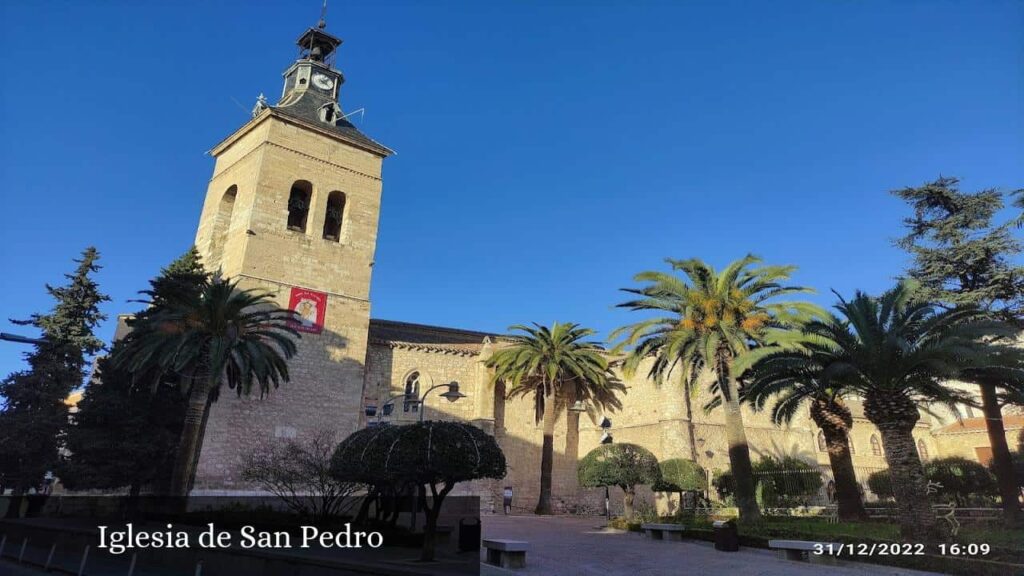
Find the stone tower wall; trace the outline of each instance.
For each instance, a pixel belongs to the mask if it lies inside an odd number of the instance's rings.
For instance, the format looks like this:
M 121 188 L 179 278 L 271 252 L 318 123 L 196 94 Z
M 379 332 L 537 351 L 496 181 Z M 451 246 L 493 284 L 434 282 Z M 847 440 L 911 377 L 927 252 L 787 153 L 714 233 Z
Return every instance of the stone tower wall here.
M 339 440 L 359 427 L 370 309 L 369 290 L 380 206 L 382 158 L 308 127 L 276 116 L 268 109 L 213 151 L 217 159 L 195 242 L 209 267 L 239 281 L 241 286 L 270 292 L 279 306 L 287 308 L 292 286 L 327 293 L 327 305 L 322 334 L 303 333 L 297 355 L 288 363 L 292 379 L 265 397 L 238 398 L 225 388 L 210 412 L 195 484 L 197 489 L 245 489 L 238 476 L 241 460 L 259 444 L 278 438 L 304 437 L 326 428 L 337 433 Z M 313 189 L 305 233 L 287 229 L 288 199 L 292 184 L 298 180 L 310 181 Z M 322 238 L 328 193 L 337 190 L 347 195 L 340 242 Z M 223 193 L 234 185 L 238 188 L 227 226 L 217 221 Z

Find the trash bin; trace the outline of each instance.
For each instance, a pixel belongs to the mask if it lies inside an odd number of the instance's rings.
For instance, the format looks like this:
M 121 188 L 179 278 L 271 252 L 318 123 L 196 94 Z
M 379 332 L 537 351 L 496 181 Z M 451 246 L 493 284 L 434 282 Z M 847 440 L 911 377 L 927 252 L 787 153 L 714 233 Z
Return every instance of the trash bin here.
M 458 546 L 459 552 L 479 552 L 481 545 L 481 523 L 479 518 L 467 523 L 466 519 L 460 519 L 459 523 Z
M 715 549 L 721 551 L 727 551 L 731 552 L 738 551 L 739 546 L 737 526 L 734 520 L 728 520 L 724 521 L 715 521 L 713 524 L 713 530 Z

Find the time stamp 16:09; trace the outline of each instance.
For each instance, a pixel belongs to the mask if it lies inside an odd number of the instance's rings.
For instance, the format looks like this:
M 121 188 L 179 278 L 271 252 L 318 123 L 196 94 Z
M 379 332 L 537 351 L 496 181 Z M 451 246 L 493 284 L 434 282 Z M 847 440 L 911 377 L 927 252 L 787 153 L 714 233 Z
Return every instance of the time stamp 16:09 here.
M 917 543 L 816 543 L 813 553 L 817 555 L 880 556 L 907 556 L 924 555 L 930 552 L 945 556 L 985 556 L 991 552 L 991 545 L 983 543 L 979 544 L 975 543 L 960 544 L 956 543 L 942 543 L 935 545 L 935 550 L 926 549 L 925 544 Z

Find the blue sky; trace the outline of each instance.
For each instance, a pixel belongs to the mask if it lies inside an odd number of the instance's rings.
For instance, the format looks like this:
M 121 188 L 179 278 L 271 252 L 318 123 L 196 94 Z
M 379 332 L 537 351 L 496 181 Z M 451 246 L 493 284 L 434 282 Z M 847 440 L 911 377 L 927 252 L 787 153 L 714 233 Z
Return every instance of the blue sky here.
M 386 161 L 380 233 L 372 293 L 374 317 L 498 331 L 516 322 L 578 321 L 605 332 L 633 318 L 613 307 L 637 271 L 660 267 L 663 257 L 698 257 L 720 266 L 752 250 L 770 262 L 799 264 L 796 281 L 819 289 L 818 302 L 831 303 L 830 289 L 881 291 L 906 263 L 890 243 L 907 211 L 887 191 L 946 175 L 960 176 L 968 189 L 1024 187 L 1024 4 L 1017 2 L 505 2 L 333 2 L 328 29 L 345 39 L 338 62 L 346 77 L 341 106 L 367 109 L 359 128 L 399 153 Z M 0 230 L 0 317 L 22 318 L 51 306 L 42 285 L 60 281 L 75 255 L 92 243 L 102 252 L 101 287 L 114 299 L 103 308 L 112 316 L 136 308 L 127 300 L 192 241 L 213 160 L 203 153 L 243 123 L 257 94 L 280 95 L 281 73 L 295 57 L 294 39 L 319 16 L 317 2 L 50 2 L 2 0 L 0 4 L 0 116 L 0 174 L 3 214 Z M 0 342 L 0 375 L 20 367 L 22 346 Z M 26 332 L 0 320 L 0 331 Z M 99 330 L 109 340 L 112 322 Z

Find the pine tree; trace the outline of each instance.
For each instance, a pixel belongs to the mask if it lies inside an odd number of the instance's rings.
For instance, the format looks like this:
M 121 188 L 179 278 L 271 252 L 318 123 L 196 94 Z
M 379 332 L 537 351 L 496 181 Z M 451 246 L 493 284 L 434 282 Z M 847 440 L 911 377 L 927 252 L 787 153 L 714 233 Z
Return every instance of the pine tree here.
M 104 357 L 97 362 L 97 373 L 87 387 L 73 420 L 68 439 L 69 457 L 60 470 L 61 481 L 71 489 L 115 489 L 128 486 L 133 494 L 147 486 L 158 492 L 166 491 L 184 418 L 185 403 L 180 376 L 149 369 L 134 373 L 126 372 Z M 169 302 L 199 292 L 208 278 L 196 249 L 192 247 L 166 267 L 149 283 L 147 306 L 129 324 L 155 313 Z M 110 355 L 116 355 L 126 341 L 116 342 Z
M 143 487 L 150 486 L 158 492 L 167 485 L 184 413 L 184 397 L 176 389 L 164 386 L 151 393 L 147 390 L 133 389 L 131 375 L 117 369 L 107 357 L 97 361 L 97 371 L 77 406 L 67 438 L 68 457 L 59 467 L 58 474 L 66 487 L 73 490 L 109 490 L 129 487 L 132 494 L 138 494 Z
M 128 327 L 133 328 L 159 312 L 164 307 L 175 302 L 186 302 L 196 297 L 210 279 L 210 275 L 205 269 L 198 251 L 193 245 L 184 253 L 162 269 L 158 275 L 149 281 L 150 288 L 139 292 L 146 298 L 133 301 L 147 306 L 127 320 Z M 174 384 L 185 390 L 189 384 L 183 375 L 165 373 L 154 366 L 149 369 L 137 370 L 131 374 L 133 388 L 148 386 L 155 393 L 160 385 Z M 125 340 L 130 340 L 133 334 L 129 333 Z
M 917 188 L 906 188 L 892 192 L 914 208 L 914 216 L 903 221 L 909 232 L 895 243 L 913 256 L 913 263 L 907 274 L 921 283 L 922 296 L 945 307 L 977 306 L 992 312 L 1005 321 L 1019 323 L 1024 309 L 1024 269 L 1010 260 L 1021 253 L 1022 245 L 1011 234 L 1012 222 L 997 225 L 992 222 L 1004 203 L 1002 193 L 993 189 L 971 193 L 959 191 L 959 178 L 941 178 Z M 979 385 L 989 438 L 993 453 L 993 468 L 999 481 L 1005 521 L 1014 525 L 1019 515 L 1015 472 L 1006 440 L 997 390 L 1005 381 L 980 373 L 973 380 Z M 1011 195 L 1021 199 L 1021 190 Z
M 90 358 L 102 349 L 102 343 L 93 333 L 94 327 L 106 317 L 99 311 L 99 304 L 110 299 L 101 293 L 92 277 L 100 268 L 96 263 L 100 256 L 94 247 L 88 247 L 83 254 L 74 273 L 65 275 L 69 282 L 62 287 L 46 286 L 47 291 L 57 303 L 48 314 L 34 314 L 30 319 L 14 323 L 35 327 L 41 331 L 44 342 L 25 355 L 29 369 L 13 373 L 0 382 L 0 394 L 6 402 L 0 415 L 0 475 L 17 493 L 40 485 L 46 473 L 55 469 L 68 424 L 68 408 L 65 401 L 71 391 L 82 385 Z
M 145 302 L 153 307 L 158 307 L 172 299 L 195 294 L 201 291 L 202 287 L 209 279 L 209 274 L 202 263 L 200 254 L 193 245 L 184 253 L 161 270 L 160 274 L 150 281 L 150 289 L 142 292 L 151 298 Z

